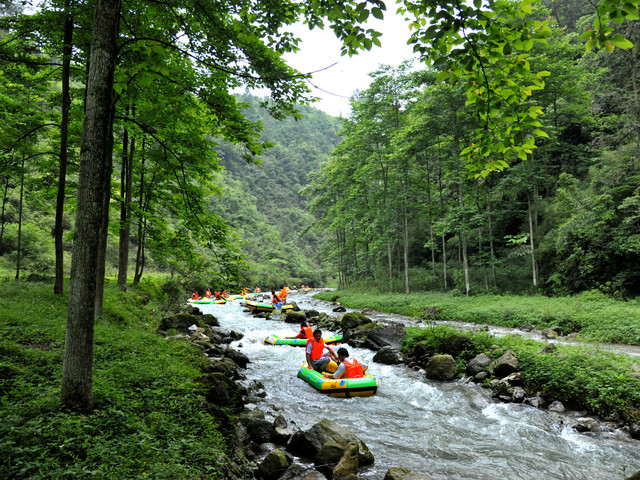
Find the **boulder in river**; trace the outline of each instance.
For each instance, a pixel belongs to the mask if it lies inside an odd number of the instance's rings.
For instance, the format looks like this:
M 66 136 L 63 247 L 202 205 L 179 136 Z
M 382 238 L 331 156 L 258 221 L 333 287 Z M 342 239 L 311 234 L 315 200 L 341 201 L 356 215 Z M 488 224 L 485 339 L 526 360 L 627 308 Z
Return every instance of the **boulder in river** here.
M 458 367 L 454 358 L 450 355 L 434 355 L 436 356 L 430 357 L 425 367 L 425 376 L 429 379 L 441 381 L 450 381 L 456 379 L 458 372 Z
M 351 313 L 346 313 L 338 318 L 337 321 L 340 322 L 340 325 L 344 333 L 348 330 L 356 328 L 366 324 L 372 323 L 372 320 L 360 313 L 356 312 L 349 312 Z
M 493 362 L 492 358 L 487 355 L 483 353 L 478 355 L 469 361 L 466 366 L 466 370 L 468 375 L 473 376 L 484 370 L 486 368 Z
M 358 445 L 355 443 L 349 443 L 338 463 L 333 470 L 331 478 L 333 480 L 342 480 L 357 473 L 358 469 Z
M 350 431 L 328 419 L 324 419 L 314 425 L 308 430 L 297 433 L 291 439 L 288 445 L 288 450 L 294 454 L 303 457 L 314 459 L 318 454 L 325 443 L 332 440 L 339 444 L 346 445 L 353 442 L 358 443 L 358 457 L 360 466 L 371 465 L 374 461 L 374 456 L 363 441 Z
M 264 480 L 276 480 L 286 472 L 293 459 L 288 453 L 280 449 L 275 449 L 268 454 L 260 464 L 258 467 L 258 477 Z
M 284 319 L 285 323 L 299 324 L 303 321 L 306 321 L 307 317 L 305 313 L 301 311 L 287 310 L 286 309 L 286 314 Z
M 389 346 L 385 346 L 378 350 L 373 359 L 374 362 L 391 365 L 402 363 L 403 359 L 401 352 L 397 349 L 393 347 Z

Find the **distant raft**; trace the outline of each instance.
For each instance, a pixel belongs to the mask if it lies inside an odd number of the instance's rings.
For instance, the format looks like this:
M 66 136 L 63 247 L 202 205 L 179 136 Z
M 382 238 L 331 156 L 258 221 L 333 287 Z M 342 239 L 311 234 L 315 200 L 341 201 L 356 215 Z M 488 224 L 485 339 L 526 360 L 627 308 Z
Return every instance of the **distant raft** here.
M 192 299 L 188 299 L 187 301 L 188 303 L 197 304 L 226 304 L 226 300 L 223 299 L 221 300 L 210 299 L 204 298 L 196 300 Z
M 252 301 L 246 301 L 246 305 L 250 310 L 260 312 L 271 312 L 277 309 L 271 304 L 263 303 L 259 303 Z M 293 305 L 283 305 L 281 310 L 293 309 Z
M 306 360 L 296 375 L 304 380 L 321 393 L 327 394 L 332 396 L 349 398 L 358 396 L 363 397 L 374 395 L 377 391 L 378 385 L 375 376 L 368 374 L 359 378 L 348 378 L 332 379 L 324 378 L 323 373 L 334 373 L 338 366 L 332 361 L 328 364 L 326 372 L 319 372 L 308 368 Z
M 276 335 L 270 335 L 265 338 L 264 342 L 268 344 L 275 345 L 286 345 L 303 347 L 307 345 L 307 338 L 294 338 L 280 337 Z M 342 335 L 336 334 L 323 338 L 325 344 L 338 344 L 342 342 Z

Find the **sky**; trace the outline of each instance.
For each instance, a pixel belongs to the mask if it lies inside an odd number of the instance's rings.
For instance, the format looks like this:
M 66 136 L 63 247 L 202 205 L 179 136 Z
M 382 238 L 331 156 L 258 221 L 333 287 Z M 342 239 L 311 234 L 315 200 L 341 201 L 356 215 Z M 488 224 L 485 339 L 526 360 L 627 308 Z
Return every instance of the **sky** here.
M 404 60 L 417 57 L 413 54 L 412 49 L 406 42 L 410 35 L 408 24 L 401 16 L 395 14 L 395 5 L 391 4 L 382 21 L 375 19 L 369 21 L 366 27 L 382 32 L 381 47 L 373 46 L 371 51 L 364 51 L 352 57 L 340 55 L 340 43 L 330 29 L 309 31 L 306 26 L 300 25 L 294 32 L 302 39 L 300 51 L 295 54 L 289 54 L 284 57 L 292 67 L 303 73 L 319 71 L 313 75 L 310 86 L 313 96 L 321 97 L 321 101 L 311 105 L 330 115 L 348 117 L 350 112 L 349 99 L 355 91 L 367 89 L 372 79 L 369 74 L 377 69 L 380 64 L 397 66 Z

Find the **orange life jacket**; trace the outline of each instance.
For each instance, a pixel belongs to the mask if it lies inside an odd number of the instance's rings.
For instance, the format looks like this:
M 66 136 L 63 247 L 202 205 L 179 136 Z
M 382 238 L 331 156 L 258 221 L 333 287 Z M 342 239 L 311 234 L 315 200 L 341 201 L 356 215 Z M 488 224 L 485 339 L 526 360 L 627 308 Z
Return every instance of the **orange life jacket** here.
M 351 359 L 351 363 L 346 359 L 341 362 L 345 365 L 346 369 L 346 378 L 359 378 L 364 376 L 363 368 L 356 359 Z
M 210 290 L 207 290 L 206 292 L 206 296 L 207 298 L 211 298 L 212 296 L 212 294 Z
M 284 288 L 280 290 L 280 297 L 282 298 L 286 298 L 287 296 L 287 292 L 285 288 Z
M 274 304 L 281 303 L 281 300 L 276 293 L 272 297 L 272 304 Z
M 215 291 L 217 292 L 214 293 L 215 299 L 220 300 L 221 298 L 220 292 Z
M 199 296 L 197 292 L 194 292 L 192 295 L 191 299 L 194 300 L 198 300 L 199 298 Z
M 322 355 L 324 350 L 324 341 L 321 339 L 318 343 L 313 336 L 307 341 L 307 346 L 311 341 L 312 343 L 312 350 L 310 356 L 312 361 L 319 359 Z
M 301 328 L 300 333 L 304 333 L 306 338 L 308 339 L 313 338 L 313 330 L 310 326 L 306 326 Z

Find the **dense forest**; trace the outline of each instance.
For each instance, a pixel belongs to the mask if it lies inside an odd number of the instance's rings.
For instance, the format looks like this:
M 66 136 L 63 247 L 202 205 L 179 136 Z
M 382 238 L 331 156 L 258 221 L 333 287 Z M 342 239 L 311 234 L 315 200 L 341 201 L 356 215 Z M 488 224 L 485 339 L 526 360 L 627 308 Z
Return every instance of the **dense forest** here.
M 438 82 L 438 70 L 412 70 L 408 64 L 395 68 L 382 66 L 374 73 L 371 86 L 352 100 L 352 114 L 345 125 L 341 140 L 330 161 L 312 176 L 312 184 L 305 189 L 323 228 L 333 236 L 324 246 L 324 258 L 332 258 L 342 286 L 374 285 L 388 291 L 447 290 L 464 293 L 501 292 L 540 292 L 561 296 L 595 288 L 618 298 L 640 294 L 640 177 L 638 173 L 640 140 L 640 93 L 638 89 L 639 49 L 587 52 L 579 38 L 594 18 L 577 14 L 589 11 L 585 2 L 554 1 L 535 13 L 552 19 L 547 43 L 535 44 L 530 55 L 531 70 L 549 74 L 544 89 L 534 89 L 524 102 L 539 113 L 533 134 L 538 136 L 537 145 L 525 159 L 516 158 L 486 176 L 475 174 L 462 153 L 471 149 L 481 120 L 472 113 L 463 86 Z M 622 27 L 624 36 L 637 44 L 640 38 L 637 24 Z
M 640 197 L 638 168 L 640 141 L 640 95 L 637 84 L 638 48 L 584 49 L 595 21 L 593 8 L 581 1 L 557 0 L 527 8 L 546 38 L 521 47 L 528 52 L 521 74 L 532 82 L 519 92 L 518 108 L 528 114 L 511 118 L 510 127 L 477 114 L 483 93 L 474 98 L 460 71 L 447 70 L 449 64 L 380 66 L 367 90 L 354 93 L 350 118 L 334 119 L 307 105 L 288 110 L 275 100 L 234 93 L 247 79 L 204 93 L 200 85 L 220 85 L 220 78 L 205 78 L 163 47 L 177 32 L 175 24 L 155 43 L 147 41 L 152 27 L 123 17 L 129 38 L 124 41 L 114 81 L 116 98 L 109 172 L 104 272 L 126 288 L 127 280 L 138 283 L 145 272 L 167 272 L 189 281 L 194 288 L 292 284 L 374 286 L 384 291 L 444 290 L 465 293 L 497 292 L 567 294 L 595 288 L 620 299 L 640 293 Z M 6 277 L 55 280 L 58 293 L 70 268 L 76 209 L 92 5 L 69 8 L 54 2 L 51 9 L 25 15 L 9 2 L 3 12 L 0 184 L 0 273 Z M 638 24 L 617 22 L 612 37 L 638 42 Z M 478 131 L 493 130 L 494 147 L 478 151 Z M 511 105 L 508 75 L 495 91 Z M 276 100 L 301 100 L 272 84 Z M 510 132 L 523 147 L 507 142 Z

